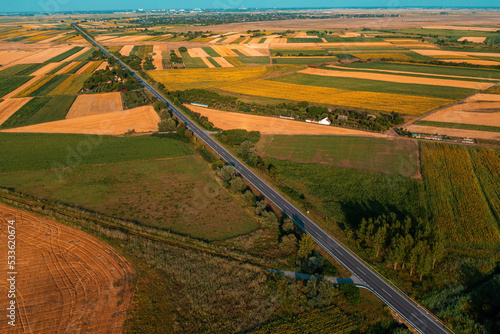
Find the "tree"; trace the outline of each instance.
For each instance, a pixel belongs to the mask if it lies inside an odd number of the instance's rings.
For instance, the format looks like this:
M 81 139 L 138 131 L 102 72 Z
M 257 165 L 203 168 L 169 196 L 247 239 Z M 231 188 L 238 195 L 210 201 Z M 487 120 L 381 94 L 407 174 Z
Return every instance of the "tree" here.
M 350 283 L 346 284 L 342 284 L 339 286 L 339 290 L 343 292 L 345 296 L 347 301 L 351 304 L 358 304 L 360 301 L 361 297 L 359 289 L 358 289 L 354 283 Z
M 391 247 L 388 255 L 389 261 L 393 264 L 394 270 L 396 270 L 398 264 L 402 264 L 403 263 L 406 252 L 406 245 L 405 238 L 398 234 L 398 235 L 391 239 Z
M 297 239 L 295 235 L 293 234 L 288 234 L 282 238 L 280 248 L 289 254 L 293 253 L 296 249 L 297 245 Z
M 158 123 L 158 128 L 159 132 L 167 132 L 174 131 L 176 128 L 176 124 L 174 120 L 170 119 L 166 120 L 163 120 Z
M 230 182 L 235 176 L 235 170 L 232 166 L 226 165 L 220 169 L 219 170 L 217 173 L 217 176 L 224 182 Z
M 435 232 L 435 236 L 431 242 L 430 247 L 430 254 L 432 261 L 432 265 L 431 269 L 434 269 L 435 267 L 436 262 L 439 262 L 444 256 L 446 252 L 444 240 L 443 241 L 442 235 L 437 232 Z
M 410 277 L 414 273 L 415 269 L 417 266 L 422 257 L 422 255 L 425 251 L 426 246 L 424 241 L 418 241 L 413 249 L 411 249 L 409 258 L 408 259 L 408 266 L 410 270 Z
M 379 227 L 373 238 L 373 246 L 376 252 L 376 256 L 378 259 L 379 254 L 383 247 L 384 247 L 387 233 L 387 229 L 386 226 L 381 226 L 383 227 Z
M 241 177 L 237 176 L 230 181 L 230 188 L 233 193 L 241 193 L 243 190 L 244 185 Z
M 238 150 L 238 154 L 244 158 L 245 159 L 247 159 L 249 154 L 250 153 L 254 151 L 254 145 L 251 141 L 247 140 L 245 140 L 239 145 Z
M 294 224 L 292 220 L 291 219 L 287 217 L 284 221 L 282 227 L 282 228 L 284 232 L 289 233 L 293 232 L 294 228 Z
M 311 236 L 307 234 L 303 234 L 303 235 L 299 243 L 299 249 L 297 254 L 300 259 L 304 259 L 308 257 L 312 252 L 314 248 L 314 240 Z

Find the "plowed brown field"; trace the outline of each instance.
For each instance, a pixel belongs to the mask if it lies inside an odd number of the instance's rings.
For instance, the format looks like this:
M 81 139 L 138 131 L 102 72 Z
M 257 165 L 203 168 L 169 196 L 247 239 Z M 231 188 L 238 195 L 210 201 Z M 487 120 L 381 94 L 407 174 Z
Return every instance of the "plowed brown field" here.
M 133 292 L 132 280 L 135 273 L 129 262 L 110 246 L 83 232 L 37 215 L 0 204 L 0 234 L 2 253 L 7 255 L 7 220 L 15 218 L 16 238 L 16 298 L 17 312 L 16 327 L 8 326 L 6 319 L 0 323 L 0 333 L 121 333 Z M 3 310 L 7 309 L 8 298 L 0 298 L 0 305 Z M 2 261 L 0 267 L 2 273 L 8 272 L 7 261 Z M 3 278 L 0 282 L 1 289 L 7 292 L 7 281 Z

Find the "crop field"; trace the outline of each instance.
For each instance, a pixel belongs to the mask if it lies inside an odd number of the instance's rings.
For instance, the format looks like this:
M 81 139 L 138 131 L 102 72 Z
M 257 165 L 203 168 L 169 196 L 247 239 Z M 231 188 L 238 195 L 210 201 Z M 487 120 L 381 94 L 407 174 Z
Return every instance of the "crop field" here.
M 324 87 L 348 90 L 353 91 L 359 91 L 387 93 L 435 98 L 441 98 L 451 100 L 460 100 L 476 92 L 471 89 L 448 87 L 443 86 L 439 87 L 429 85 L 415 84 L 407 83 L 403 85 L 399 83 L 387 81 L 383 82 L 375 80 L 343 77 L 336 77 L 307 74 L 305 73 L 317 73 L 314 69 L 310 69 L 314 71 L 301 71 L 277 78 L 269 79 L 273 81 L 311 86 Z M 421 80 L 422 83 L 427 82 Z
M 255 80 L 245 83 L 221 87 L 219 88 L 225 91 L 242 94 L 292 100 L 297 101 L 306 101 L 325 104 L 384 111 L 392 111 L 404 114 L 415 115 L 423 114 L 429 111 L 445 105 L 450 104 L 452 100 L 437 98 L 428 98 L 406 95 L 357 91 L 350 91 L 341 89 L 301 85 L 278 82 L 269 80 Z
M 26 126 L 18 128 L 5 130 L 7 132 L 56 133 L 80 134 L 120 135 L 126 133 L 131 129 L 138 133 L 145 132 L 157 132 L 160 119 L 158 115 L 152 106 L 143 106 L 124 111 L 103 113 L 99 114 L 66 119 L 47 123 Z
M 251 333 L 258 334 L 278 333 L 283 334 L 313 333 L 322 334 L 348 334 L 355 330 L 357 326 L 355 320 L 341 311 L 341 310 L 334 307 L 330 307 L 323 309 L 315 309 L 309 312 L 306 312 L 299 315 L 276 320 L 269 323 L 265 324 Z
M 36 76 L 38 76 L 48 74 L 53 74 L 52 72 L 57 69 L 61 67 L 59 66 L 66 66 L 60 63 L 54 62 L 52 63 L 46 63 L 44 66 L 37 70 L 31 73 L 31 75 Z
M 206 68 L 209 66 L 203 61 L 207 58 L 195 57 L 190 56 L 188 52 L 180 52 L 181 56 L 183 60 L 184 65 L 189 69 L 200 68 Z
M 100 66 L 101 62 L 102 61 L 90 61 L 83 66 L 78 69 L 75 73 L 76 74 L 90 74 L 92 73 Z
M 467 102 L 444 108 L 422 119 L 425 121 L 455 123 L 459 123 L 491 127 L 500 127 L 500 102 Z
M 238 67 L 230 68 L 208 69 L 188 69 L 180 71 L 176 70 L 149 71 L 148 74 L 157 81 L 163 83 L 167 89 L 176 90 L 181 90 L 195 88 L 205 88 L 216 87 L 231 83 L 243 83 L 266 75 L 272 73 L 272 68 L 263 66 L 258 66 L 254 67 Z
M 394 70 L 418 73 L 437 74 L 449 76 L 459 76 L 479 78 L 496 79 L 500 79 L 500 70 L 490 69 L 482 69 L 468 68 L 456 66 L 446 66 L 426 65 L 391 63 L 380 63 L 374 62 L 372 63 L 353 63 L 343 66 L 347 67 L 372 69 L 389 70 Z
M 25 98 L 7 99 L 1 102 L 0 103 L 0 126 L 8 119 L 18 110 L 31 100 L 31 99 L 32 98 L 29 97 Z
M 351 52 L 351 54 L 355 57 L 363 60 L 376 59 L 380 59 L 385 58 L 389 59 L 402 60 L 406 60 L 408 61 L 413 59 L 412 57 L 404 53 L 397 52 L 393 53 L 357 53 Z
M 90 75 L 86 74 L 75 74 L 70 76 L 58 86 L 51 91 L 47 96 L 58 95 L 75 95 L 79 93 L 83 86 L 83 84 Z
M 0 132 L 0 141 L 2 145 L 1 157 L 12 157 L 8 160 L 4 158 L 0 159 L 0 173 L 43 170 L 66 166 L 70 163 L 69 167 L 106 164 L 145 160 L 152 160 L 181 157 L 195 153 L 188 145 L 180 141 L 166 138 L 159 138 L 147 136 L 126 137 L 120 138 L 112 136 L 93 136 L 74 134 L 36 134 L 8 133 Z M 78 161 L 67 160 L 67 146 L 77 151 L 78 145 L 92 146 L 92 150 Z
M 123 110 L 121 95 L 119 92 L 113 92 L 111 93 L 93 94 L 79 95 L 69 111 L 66 118 L 73 118 L 78 117 L 98 114 Z
M 67 332 L 77 328 L 83 332 L 94 333 L 102 331 L 111 333 L 122 330 L 127 316 L 127 311 L 131 305 L 134 288 L 132 283 L 136 273 L 130 263 L 112 247 L 82 231 L 74 229 L 50 219 L 1 204 L 0 209 L 4 216 L 16 217 L 16 242 L 23 245 L 19 253 L 28 261 L 17 261 L 16 269 L 23 274 L 16 277 L 16 291 L 22 291 L 22 297 L 16 305 L 18 314 L 22 315 L 22 321 L 16 322 L 16 328 L 23 332 L 31 332 L 50 333 L 54 331 Z M 0 331 L 6 332 L 12 331 L 5 321 L 0 326 Z M 0 224 L 3 229 L 7 229 L 7 219 L 1 219 Z M 1 266 L 3 271 L 8 272 L 8 264 L 6 260 Z M 7 282 L 2 282 L 0 286 L 4 289 L 8 289 Z M 7 234 L 3 233 L 2 240 L 7 244 Z M 7 308 L 7 304 L 3 302 L 2 307 Z
M 464 247 L 478 246 L 487 247 L 498 247 L 500 240 L 499 226 L 492 213 L 480 187 L 468 150 L 462 146 L 422 142 L 421 146 L 422 172 L 425 182 L 429 200 L 429 207 L 434 220 L 448 240 L 448 244 Z M 456 194 L 466 194 L 466 196 L 456 196 Z
M 272 59 L 273 64 L 312 64 L 325 63 L 337 61 L 339 60 L 335 57 L 323 57 L 319 58 L 311 57 L 276 57 Z
M 356 71 L 341 71 L 333 69 L 326 69 L 308 68 L 300 71 L 300 73 L 324 76 L 339 77 L 343 77 L 384 81 L 406 84 L 423 84 L 427 85 L 451 87 L 472 89 L 479 90 L 484 90 L 494 85 L 494 83 L 489 83 L 470 81 L 433 78 L 428 78 L 424 81 L 420 78 L 412 76 L 395 75 L 391 74 L 375 73 Z
M 74 47 L 69 50 L 59 54 L 56 56 L 46 61 L 49 62 L 59 62 L 64 60 L 80 51 L 84 49 L 84 47 L 81 47 L 78 46 Z
M 355 169 L 414 177 L 419 176 L 418 145 L 416 141 L 402 139 L 394 140 L 382 138 L 357 137 L 353 136 L 297 136 L 270 135 L 262 137 L 255 147 L 263 157 L 293 161 L 301 163 L 311 163 L 344 168 Z
M 229 112 L 189 105 L 185 106 L 206 117 L 217 127 L 225 130 L 232 129 L 244 129 L 248 131 L 259 131 L 264 134 L 306 134 L 311 135 L 315 134 L 332 135 L 352 135 L 378 137 L 384 136 L 380 134 L 352 129 L 314 124 L 299 121 L 295 121 L 273 117 L 262 116 L 240 113 Z
M 45 64 L 41 64 L 43 63 L 38 64 L 34 63 L 36 64 L 18 64 L 7 68 L 0 71 L 0 76 L 22 76 L 31 75 L 31 73 L 37 70 Z
M 34 98 L 27 103 L 5 121 L 0 127 L 2 129 L 19 127 L 24 126 L 60 120 L 64 119 L 76 96 L 60 95 L 62 96 L 46 97 L 40 97 Z
M 481 125 L 468 123 L 446 122 L 433 121 L 425 120 L 420 120 L 413 123 L 416 125 L 435 127 L 448 128 L 457 129 L 472 130 L 481 131 L 496 132 L 500 132 L 500 126 Z
M 446 135 L 451 137 L 464 138 L 471 138 L 491 140 L 500 140 L 500 134 L 497 132 L 484 131 L 484 127 L 478 126 L 474 126 L 482 128 L 479 130 L 472 130 L 461 128 L 460 129 L 460 125 L 449 127 L 438 127 L 433 124 L 433 126 L 423 125 L 418 125 L 414 123 L 409 126 L 407 126 L 404 128 L 413 133 L 422 133 L 429 134 Z M 449 125 L 450 123 L 446 124 Z
M 124 56 L 129 56 L 131 52 L 134 47 L 134 45 L 125 45 L 118 51 Z
M 10 93 L 21 86 L 27 82 L 32 78 L 28 76 L 23 76 L 7 77 L 3 76 L 1 77 L 0 78 L 0 98 Z
M 46 81 L 45 82 L 30 93 L 26 96 L 45 96 L 48 94 L 60 84 L 68 78 L 68 75 L 53 75 L 45 77 L 50 79 Z

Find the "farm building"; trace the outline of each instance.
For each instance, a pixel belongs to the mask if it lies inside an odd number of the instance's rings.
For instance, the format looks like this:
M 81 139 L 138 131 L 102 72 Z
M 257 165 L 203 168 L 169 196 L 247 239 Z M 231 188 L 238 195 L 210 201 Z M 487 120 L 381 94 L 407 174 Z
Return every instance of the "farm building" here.
M 338 115 L 337 118 L 339 120 L 348 120 L 348 116 L 344 115 Z
M 318 124 L 325 125 L 330 125 L 331 123 L 331 122 L 326 116 L 325 118 L 319 121 Z
M 206 104 L 204 104 L 193 102 L 192 102 L 191 105 L 202 107 L 206 108 L 210 107 Z

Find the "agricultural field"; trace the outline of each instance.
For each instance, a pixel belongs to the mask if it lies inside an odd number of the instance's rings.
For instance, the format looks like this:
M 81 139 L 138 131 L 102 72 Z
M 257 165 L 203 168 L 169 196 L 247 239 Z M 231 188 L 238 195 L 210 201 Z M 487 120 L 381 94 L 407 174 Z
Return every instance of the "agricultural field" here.
M 167 89 L 176 90 L 199 88 L 205 88 L 218 87 L 232 83 L 234 84 L 247 82 L 250 80 L 259 78 L 272 73 L 272 68 L 264 66 L 257 66 L 255 67 L 221 68 L 217 69 L 187 69 L 180 71 L 175 70 L 151 71 L 147 73 L 155 80 L 164 84 Z
M 7 99 L 1 102 L 0 103 L 0 126 L 10 117 L 18 110 L 31 100 L 31 98 L 27 98 Z
M 111 92 L 113 93 L 89 94 L 83 95 L 79 95 L 71 107 L 66 118 L 72 118 L 93 115 L 123 110 L 121 95 L 119 92 Z
M 113 331 L 122 330 L 131 304 L 134 289 L 133 282 L 135 272 L 131 264 L 112 247 L 80 230 L 74 229 L 50 219 L 0 204 L 0 209 L 3 216 L 0 222 L 2 228 L 7 229 L 7 217 L 16 218 L 16 244 L 23 245 L 20 255 L 29 260 L 16 262 L 16 269 L 24 274 L 17 276 L 16 289 L 22 292 L 22 302 L 16 305 L 24 320 L 15 324 L 24 332 L 33 330 L 46 333 L 52 332 L 56 327 L 63 332 L 74 327 L 86 332 Z M 9 331 L 7 321 L 0 325 L 1 332 Z M 0 266 L 4 272 L 8 270 L 7 261 Z M 2 234 L 2 239 L 7 243 L 7 234 Z M 1 287 L 7 289 L 7 283 L 1 282 Z M 7 308 L 7 304 L 3 301 L 1 306 Z
M 351 135 L 377 137 L 384 136 L 380 134 L 359 130 L 337 127 L 320 125 L 307 123 L 300 121 L 295 121 L 273 117 L 262 116 L 240 113 L 228 112 L 190 105 L 185 105 L 191 110 L 207 117 L 217 127 L 225 130 L 234 129 L 244 129 L 248 131 L 258 131 L 264 134 L 306 134 L 311 135 L 315 134 L 334 135 Z
M 261 96 L 265 97 L 286 99 L 296 101 L 307 101 L 315 103 L 350 107 L 389 112 L 393 111 L 396 112 L 409 115 L 420 115 L 442 106 L 450 104 L 452 100 L 437 98 L 425 98 L 407 95 L 357 91 L 351 91 L 342 89 L 322 87 L 310 86 L 265 80 L 256 80 L 245 83 L 220 87 L 221 90 L 240 94 Z
M 60 84 L 49 93 L 48 92 L 48 96 L 57 95 L 74 95 L 78 94 L 81 90 L 85 81 L 91 76 L 88 74 L 75 74 L 68 77 Z
M 418 142 L 410 140 L 399 140 L 380 138 L 349 136 L 292 136 L 268 135 L 262 137 L 256 146 L 257 150 L 262 157 L 275 159 L 337 167 L 400 175 L 410 177 L 419 177 L 420 171 L 418 153 Z
M 62 96 L 44 97 L 37 97 L 32 99 L 13 114 L 0 126 L 0 129 L 14 128 L 55 121 L 64 119 L 75 99 L 75 96 L 61 95 Z
M 471 160 L 471 153 L 474 154 L 475 164 L 490 164 L 498 159 L 491 160 L 492 152 L 483 155 L 485 161 L 478 152 L 472 153 L 474 149 L 469 150 L 461 146 L 426 143 L 422 142 L 421 147 L 422 174 L 426 182 L 426 190 L 429 201 L 429 207 L 434 220 L 447 238 L 448 244 L 464 247 L 498 247 L 500 240 L 500 227 L 498 223 L 498 212 L 492 212 L 490 203 L 498 203 L 498 194 L 489 192 L 490 197 L 485 198 L 481 185 L 478 181 L 478 177 L 484 179 L 488 177 L 488 173 L 496 174 L 493 170 L 484 175 L 485 169 L 476 171 Z M 456 196 L 456 194 L 468 194 L 465 196 Z M 486 184 L 490 189 L 491 185 Z
M 72 118 L 40 124 L 25 126 L 2 131 L 9 132 L 40 133 L 57 133 L 80 134 L 117 135 L 122 135 L 131 131 L 141 133 L 157 132 L 160 119 L 158 115 L 152 106 L 144 106 L 124 111 L 117 111 Z
M 0 98 L 3 97 L 9 93 L 10 93 L 27 82 L 32 78 L 28 76 L 19 76 L 11 77 L 7 76 L 3 76 L 1 77 L 0 78 Z

